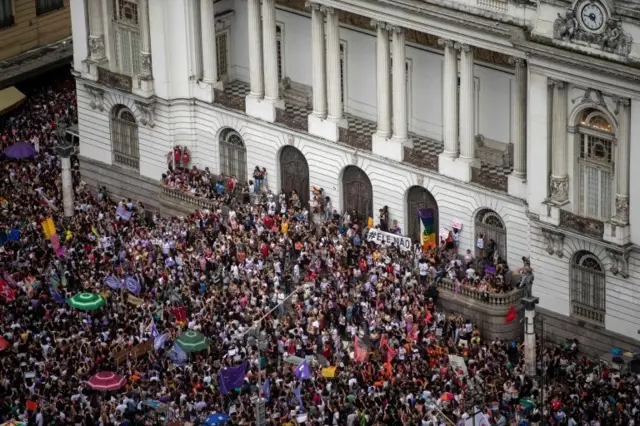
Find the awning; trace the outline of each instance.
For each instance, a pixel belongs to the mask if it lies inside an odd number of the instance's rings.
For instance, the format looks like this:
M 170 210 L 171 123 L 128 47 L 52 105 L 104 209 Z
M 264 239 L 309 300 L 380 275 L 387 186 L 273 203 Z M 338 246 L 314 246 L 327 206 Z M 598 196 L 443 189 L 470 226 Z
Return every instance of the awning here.
M 5 89 L 0 90 L 0 115 L 5 114 L 25 100 L 25 95 L 19 91 L 16 87 L 13 86 Z

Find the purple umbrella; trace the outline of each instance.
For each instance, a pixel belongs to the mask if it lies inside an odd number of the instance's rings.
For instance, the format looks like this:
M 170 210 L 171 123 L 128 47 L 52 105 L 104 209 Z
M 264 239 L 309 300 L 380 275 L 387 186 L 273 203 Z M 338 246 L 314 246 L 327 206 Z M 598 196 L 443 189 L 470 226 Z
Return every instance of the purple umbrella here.
M 4 154 L 8 157 L 14 159 L 21 159 L 34 157 L 36 155 L 36 151 L 32 144 L 25 142 L 18 142 L 4 149 Z

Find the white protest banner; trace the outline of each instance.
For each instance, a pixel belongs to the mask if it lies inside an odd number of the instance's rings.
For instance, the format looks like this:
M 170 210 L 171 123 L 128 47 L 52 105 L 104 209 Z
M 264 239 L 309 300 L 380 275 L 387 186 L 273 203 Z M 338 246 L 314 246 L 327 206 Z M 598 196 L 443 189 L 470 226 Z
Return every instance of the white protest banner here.
M 412 243 L 410 238 L 395 234 L 381 231 L 372 227 L 367 234 L 367 241 L 375 243 L 379 245 L 395 245 L 399 247 L 401 251 L 410 251 L 412 248 Z
M 440 239 L 445 240 L 448 238 L 449 234 L 449 230 L 444 227 L 441 227 L 439 231 L 439 235 Z
M 452 227 L 455 229 L 461 230 L 463 226 L 462 222 L 458 220 L 453 220 L 452 223 Z
M 461 375 L 465 377 L 468 376 L 468 372 L 466 364 L 464 358 L 460 356 L 450 354 L 449 356 L 448 354 L 450 364 L 451 366 L 458 375 Z

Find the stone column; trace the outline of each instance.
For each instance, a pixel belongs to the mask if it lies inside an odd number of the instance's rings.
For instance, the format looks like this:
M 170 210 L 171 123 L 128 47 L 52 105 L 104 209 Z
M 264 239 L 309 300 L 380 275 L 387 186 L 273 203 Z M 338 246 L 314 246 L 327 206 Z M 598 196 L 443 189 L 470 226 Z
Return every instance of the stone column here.
M 525 366 L 525 374 L 532 377 L 536 376 L 536 345 L 535 322 L 536 311 L 535 306 L 539 303 L 539 298 L 535 297 L 527 297 L 522 299 L 525 310 L 524 333 L 524 344 Z
M 475 156 L 475 110 L 474 67 L 474 59 L 472 47 L 466 44 L 457 43 L 455 47 L 460 51 L 460 105 L 459 109 L 460 113 L 460 158 L 470 162 L 474 160 Z
M 261 30 L 260 0 L 248 0 L 248 33 L 249 55 L 250 77 L 250 92 L 249 96 L 255 99 L 262 99 L 264 95 L 263 64 Z
M 263 0 L 262 5 L 262 23 L 263 39 L 264 69 L 265 99 L 274 102 L 278 101 L 280 97 L 279 92 L 279 85 L 277 67 L 278 58 L 277 51 L 276 21 L 275 0 Z
M 523 179 L 526 177 L 526 102 L 527 80 L 527 71 L 524 59 L 511 57 L 508 62 L 515 66 L 515 101 L 513 104 L 512 111 L 514 131 L 513 154 L 513 164 L 514 168 L 512 174 L 514 176 Z
M 326 89 L 325 60 L 325 46 L 324 15 L 319 4 L 315 3 L 307 3 L 312 12 L 311 25 L 312 23 L 312 79 L 313 101 L 313 115 L 319 118 L 325 118 L 327 113 L 327 103 L 326 99 L 327 93 Z
M 98 61 L 104 58 L 106 53 L 105 51 L 104 34 L 103 24 L 102 1 L 100 0 L 88 0 L 90 34 L 89 39 L 90 59 L 94 61 Z
M 625 225 L 629 223 L 629 185 L 630 125 L 630 99 L 625 99 L 617 98 L 618 122 L 618 135 L 617 139 L 618 147 L 618 160 L 616 164 L 616 195 L 615 204 L 616 208 L 615 217 L 617 221 Z
M 203 82 L 210 84 L 214 84 L 218 81 L 217 68 L 217 55 L 216 46 L 215 23 L 215 19 L 214 0 L 200 0 L 201 39 L 202 41 L 202 63 L 203 71 L 202 78 Z
M 73 183 L 71 171 L 71 159 L 70 159 L 74 146 L 65 144 L 57 146 L 57 150 L 61 160 L 61 174 L 63 198 L 63 210 L 65 218 L 71 218 L 74 214 L 74 196 Z
M 391 130 L 391 115 L 390 92 L 390 50 L 389 35 L 386 22 L 372 21 L 372 26 L 377 26 L 377 82 L 376 86 L 377 96 L 377 134 L 382 138 L 389 138 Z
M 393 138 L 402 142 L 406 141 L 408 132 L 407 113 L 406 63 L 405 38 L 404 28 L 393 26 L 391 28 L 392 34 L 392 59 L 393 57 L 392 68 L 393 85 L 392 92 L 393 118 Z
M 339 123 L 342 119 L 342 104 L 341 81 L 340 58 L 340 35 L 338 14 L 334 8 L 328 7 L 324 7 L 327 22 L 326 29 L 326 55 L 327 77 L 328 117 L 326 118 Z
M 149 0 L 140 0 L 138 5 L 139 11 L 141 43 L 141 77 L 149 79 L 152 75 L 152 68 L 151 45 L 150 37 L 149 14 Z
M 568 200 L 569 184 L 569 179 L 567 169 L 567 144 L 566 140 L 567 112 L 567 92 L 565 83 L 557 80 L 549 79 L 548 84 L 553 87 L 552 122 L 552 170 L 550 182 L 551 192 L 551 201 L 562 204 Z
M 443 88 L 443 127 L 444 151 L 442 155 L 453 158 L 457 157 L 459 152 L 458 144 L 458 70 L 457 53 L 452 40 L 439 39 L 438 44 L 444 47 Z

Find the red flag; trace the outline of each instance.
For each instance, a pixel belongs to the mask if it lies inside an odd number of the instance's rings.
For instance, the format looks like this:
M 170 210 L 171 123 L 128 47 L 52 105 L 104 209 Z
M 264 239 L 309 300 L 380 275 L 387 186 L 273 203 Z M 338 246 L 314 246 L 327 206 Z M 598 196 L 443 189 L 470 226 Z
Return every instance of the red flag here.
M 171 310 L 172 315 L 174 316 L 177 322 L 186 322 L 187 318 L 186 311 L 184 307 L 180 307 Z
M 359 362 L 363 362 L 366 360 L 367 356 L 367 349 L 361 346 L 360 340 L 359 340 L 358 336 L 354 336 L 354 359 Z
M 515 319 L 516 319 L 517 315 L 515 308 L 513 305 L 510 305 L 508 312 L 505 318 L 505 323 L 509 323 Z
M 389 345 L 387 345 L 387 363 L 391 363 L 394 358 L 396 357 L 397 353 L 398 352 Z
M 0 295 L 4 297 L 7 301 L 13 301 L 15 300 L 16 290 L 12 289 L 9 285 L 4 279 L 0 278 Z

